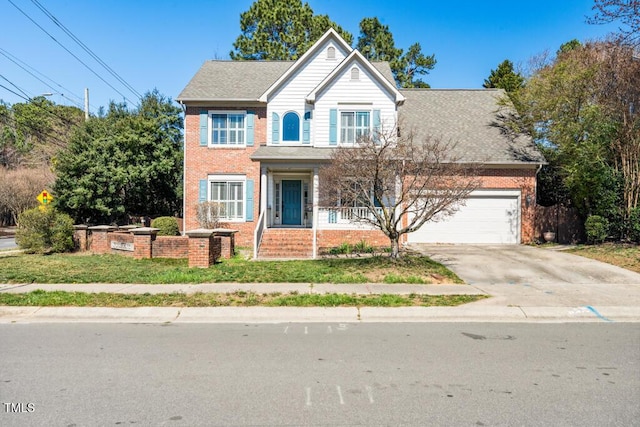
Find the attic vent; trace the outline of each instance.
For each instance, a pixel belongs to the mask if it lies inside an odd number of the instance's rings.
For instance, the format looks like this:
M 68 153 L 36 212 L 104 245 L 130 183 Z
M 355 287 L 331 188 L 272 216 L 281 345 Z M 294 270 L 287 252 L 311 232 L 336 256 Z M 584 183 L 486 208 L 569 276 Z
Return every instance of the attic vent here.
M 335 48 L 331 46 L 327 48 L 327 59 L 335 59 Z
M 359 70 L 357 67 L 353 67 L 351 70 L 351 80 L 359 80 Z

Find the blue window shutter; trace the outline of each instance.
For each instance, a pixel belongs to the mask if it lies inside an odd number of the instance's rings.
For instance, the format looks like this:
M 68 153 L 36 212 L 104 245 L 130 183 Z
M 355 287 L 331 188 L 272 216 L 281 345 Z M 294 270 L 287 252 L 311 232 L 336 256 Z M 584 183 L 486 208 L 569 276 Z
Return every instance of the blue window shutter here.
M 381 139 L 380 138 L 379 132 L 381 131 L 380 126 L 380 111 L 380 109 L 373 110 L 373 137 L 376 142 L 377 142 Z
M 246 145 L 249 146 L 253 146 L 254 144 L 254 124 L 255 112 L 253 111 L 247 111 L 246 122 Z
M 279 141 L 279 135 L 280 121 L 279 116 L 276 112 L 272 113 L 272 143 L 277 144 Z
M 310 141 L 310 129 L 311 117 L 311 113 L 312 112 L 308 111 L 304 113 L 303 130 L 303 143 L 309 143 Z
M 253 221 L 254 217 L 254 181 L 251 179 L 247 179 L 246 182 L 246 221 Z
M 208 111 L 204 110 L 200 110 L 200 145 L 203 146 L 207 146 L 208 144 Z
M 337 109 L 330 109 L 329 122 L 329 141 L 330 145 L 337 145 Z
M 205 179 L 199 181 L 199 202 L 203 202 L 207 201 L 207 180 Z

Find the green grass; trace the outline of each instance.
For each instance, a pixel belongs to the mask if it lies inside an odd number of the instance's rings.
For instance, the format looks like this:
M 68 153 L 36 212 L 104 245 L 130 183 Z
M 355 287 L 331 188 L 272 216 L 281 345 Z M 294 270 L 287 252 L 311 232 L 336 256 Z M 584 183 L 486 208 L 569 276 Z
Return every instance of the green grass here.
M 452 295 L 440 296 L 418 295 L 393 295 L 317 294 L 278 293 L 262 294 L 240 291 L 232 293 L 204 293 L 184 294 L 180 293 L 140 294 L 90 293 L 39 290 L 21 294 L 0 293 L 0 305 L 10 306 L 121 307 L 214 307 L 227 306 L 328 307 L 360 307 L 364 306 L 381 307 L 422 306 L 455 306 L 476 301 L 486 297 L 475 295 Z
M 463 283 L 456 275 L 440 264 L 426 257 L 410 256 L 394 261 L 385 256 L 360 258 L 254 262 L 236 258 L 221 262 L 207 269 L 189 268 L 185 259 L 151 259 L 139 260 L 117 255 L 54 254 L 50 255 L 35 255 L 17 254 L 0 257 L 0 283 L 135 283 L 146 284 L 239 282 L 244 283 L 406 283 Z
M 616 243 L 605 243 L 597 245 L 580 245 L 575 248 L 568 250 L 567 252 L 608 263 L 614 265 L 639 273 L 640 273 L 640 245 Z

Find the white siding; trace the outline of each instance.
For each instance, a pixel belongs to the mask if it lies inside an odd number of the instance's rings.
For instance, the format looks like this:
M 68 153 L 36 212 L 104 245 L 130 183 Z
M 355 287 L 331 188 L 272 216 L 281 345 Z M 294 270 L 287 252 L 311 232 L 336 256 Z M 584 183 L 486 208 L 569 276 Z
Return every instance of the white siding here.
M 297 112 L 300 118 L 301 142 L 302 140 L 302 124 L 304 116 L 306 103 L 305 98 L 326 76 L 342 62 L 348 53 L 332 40 L 330 39 L 321 46 L 313 56 L 309 58 L 307 63 L 291 76 L 288 81 L 284 82 L 280 89 L 273 94 L 268 101 L 267 114 L 267 140 L 268 144 L 272 144 L 272 112 L 278 113 L 281 121 L 284 113 L 291 111 Z M 335 59 L 327 59 L 327 50 L 329 46 L 335 47 Z M 313 141 L 314 126 L 312 118 L 311 133 L 311 140 Z M 280 143 L 282 143 L 282 125 L 280 128 Z
M 367 105 L 358 105 L 359 109 L 381 110 L 381 130 L 392 129 L 395 125 L 397 116 L 394 97 L 363 67 L 355 60 L 344 68 L 342 73 L 335 78 L 317 97 L 313 119 L 313 140 L 315 146 L 329 146 L 329 110 L 338 108 L 338 118 L 340 109 L 354 109 L 354 104 L 371 103 Z M 351 81 L 351 69 L 356 65 L 359 69 L 359 81 Z M 338 140 L 339 138 L 339 117 L 338 119 Z

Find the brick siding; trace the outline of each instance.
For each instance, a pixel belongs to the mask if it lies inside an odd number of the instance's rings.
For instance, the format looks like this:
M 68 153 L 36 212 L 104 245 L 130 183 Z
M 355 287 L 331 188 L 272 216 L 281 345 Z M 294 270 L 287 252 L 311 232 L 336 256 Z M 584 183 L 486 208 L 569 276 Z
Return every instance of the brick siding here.
M 212 174 L 245 174 L 246 178 L 254 180 L 254 198 L 253 221 L 222 223 L 221 227 L 239 230 L 235 243 L 240 246 L 252 246 L 254 229 L 259 215 L 260 187 L 260 163 L 253 161 L 249 158 L 261 144 L 266 144 L 266 107 L 243 108 L 197 107 L 187 107 L 185 118 L 186 147 L 185 152 L 185 186 L 184 203 L 185 231 L 201 228 L 196 219 L 196 207 L 199 202 L 199 181 Z M 215 108 L 226 110 L 250 110 L 255 112 L 254 123 L 254 145 L 246 148 L 213 148 L 200 146 L 200 111 Z

